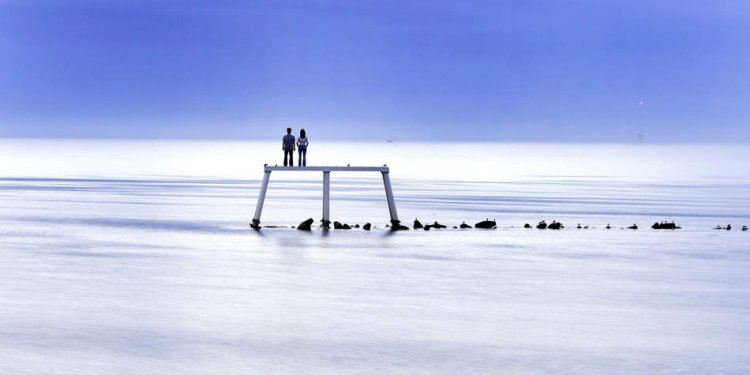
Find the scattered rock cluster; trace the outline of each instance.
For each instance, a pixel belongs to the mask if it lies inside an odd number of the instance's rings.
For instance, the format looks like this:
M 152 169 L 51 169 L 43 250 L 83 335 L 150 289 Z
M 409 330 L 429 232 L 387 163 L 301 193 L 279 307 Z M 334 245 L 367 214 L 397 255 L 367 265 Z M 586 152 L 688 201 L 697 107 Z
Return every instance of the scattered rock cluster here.
M 564 225 L 561 223 L 554 220 L 550 223 L 548 224 L 545 220 L 541 220 L 536 226 L 537 229 L 549 229 L 556 230 L 563 229 Z M 526 229 L 531 229 L 532 227 L 529 223 L 525 223 L 523 227 Z
M 727 225 L 723 227 L 719 225 L 718 225 L 713 229 L 718 230 L 725 230 L 730 231 L 732 228 L 731 224 L 727 224 Z M 743 225 L 741 228 L 741 231 L 748 231 L 748 229 L 747 225 Z
M 497 221 L 488 219 L 488 218 L 472 225 L 468 224 L 464 221 L 459 226 L 451 226 L 455 229 L 497 229 Z M 340 230 L 362 229 L 368 231 L 374 227 L 369 222 L 361 226 L 358 224 L 352 225 L 335 221 L 333 223 L 333 229 Z M 414 219 L 412 228 L 416 230 L 421 229 L 427 231 L 434 229 L 444 229 L 449 227 L 436 221 L 431 224 L 423 225 L 418 219 Z M 660 230 L 668 230 L 681 229 L 681 227 L 673 221 L 660 221 L 653 224 L 650 228 Z M 542 229 L 559 230 L 565 228 L 563 224 L 554 220 L 550 224 L 543 220 L 536 225 L 536 229 Z M 295 229 L 303 231 L 311 231 L 314 220 L 309 218 L 299 224 Z M 411 229 L 403 225 L 396 221 L 384 227 L 394 231 Z M 729 231 L 733 228 L 730 223 L 725 226 L 718 225 L 712 229 Z M 627 227 L 619 227 L 622 229 L 639 230 L 638 224 L 634 224 Z M 589 225 L 582 226 L 579 222 L 576 227 L 578 229 L 589 229 Z M 530 223 L 524 223 L 523 228 L 529 229 L 534 228 Z M 747 225 L 743 225 L 740 231 L 748 231 Z M 612 229 L 612 226 L 608 223 L 604 229 Z M 267 226 L 267 228 L 278 228 L 278 226 Z M 321 225 L 321 228 L 327 228 L 327 225 Z

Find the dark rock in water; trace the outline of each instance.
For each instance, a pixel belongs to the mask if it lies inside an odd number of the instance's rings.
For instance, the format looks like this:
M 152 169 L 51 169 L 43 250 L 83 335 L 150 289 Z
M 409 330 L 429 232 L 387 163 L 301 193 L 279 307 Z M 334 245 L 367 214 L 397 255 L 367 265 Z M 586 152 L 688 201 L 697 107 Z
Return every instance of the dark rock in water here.
M 583 229 L 589 229 L 589 226 L 587 225 L 586 227 L 585 225 Z
M 742 229 L 742 231 L 747 231 L 748 229 L 748 227 L 747 226 L 743 226 Z
M 423 230 L 428 231 L 432 228 L 432 225 L 429 225 L 429 224 L 425 226 L 424 225 Z
M 526 223 L 525 222 L 524 228 L 529 229 L 533 227 L 529 224 L 527 223 Z
M 558 230 L 564 227 L 561 222 L 557 222 L 553 220 L 553 222 L 549 224 L 547 228 L 549 229 Z
M 360 228 L 360 225 L 359 224 L 355 224 L 354 228 Z
M 547 223 L 543 220 L 540 222 L 539 222 L 536 228 L 539 229 L 546 229 L 547 227 Z
M 725 226 L 725 230 L 726 230 L 728 231 L 732 229 L 731 226 L 731 224 L 728 224 L 726 228 Z
M 439 229 L 447 228 L 447 226 L 440 224 L 436 221 L 432 224 L 433 229 L 434 228 Z
M 415 219 L 413 224 L 413 228 L 416 230 L 417 229 L 422 229 L 423 227 L 422 223 L 417 219 Z
M 311 227 L 314 221 L 312 218 L 309 218 L 298 225 L 297 228 L 299 230 L 310 231 L 311 229 Z
M 362 229 L 369 231 L 371 228 L 371 224 L 369 223 L 367 223 L 362 226 Z
M 634 223 L 633 225 L 628 227 L 628 229 L 637 230 L 638 228 L 637 224 Z
M 609 223 L 608 223 L 606 227 L 604 228 L 608 229 L 611 229 L 611 227 Z
M 348 230 L 352 229 L 353 228 L 349 225 L 345 223 L 346 224 L 343 224 L 341 229 Z
M 679 229 L 682 228 L 678 226 L 673 222 L 669 222 L 663 221 L 661 222 L 657 222 L 652 225 L 652 229 Z
M 343 227 L 343 226 L 340 222 L 336 221 L 334 221 L 334 229 L 342 229 Z
M 496 221 L 487 219 L 486 220 L 479 222 L 475 224 L 475 228 L 484 229 L 495 229 L 496 227 Z
M 396 231 L 409 230 L 409 227 L 405 226 L 400 224 L 400 221 L 396 220 L 392 220 L 391 222 L 392 226 L 391 229 L 392 231 Z
M 581 227 L 580 223 L 577 225 L 577 229 L 582 229 L 582 225 Z
M 469 229 L 472 227 L 464 222 L 462 222 L 462 224 L 460 226 L 461 229 Z

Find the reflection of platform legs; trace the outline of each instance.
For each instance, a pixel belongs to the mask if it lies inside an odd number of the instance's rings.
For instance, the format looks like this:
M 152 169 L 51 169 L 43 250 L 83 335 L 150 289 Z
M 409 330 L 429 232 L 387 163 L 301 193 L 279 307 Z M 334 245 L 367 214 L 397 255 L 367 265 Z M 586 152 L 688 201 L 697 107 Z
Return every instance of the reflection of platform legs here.
M 289 171 L 323 171 L 323 217 L 321 221 L 321 227 L 327 230 L 330 226 L 330 173 L 332 170 L 339 171 L 362 172 L 360 171 L 378 171 L 382 173 L 383 180 L 391 222 L 392 228 L 397 229 L 400 224 L 396 209 L 395 201 L 389 177 L 389 171 L 387 167 L 313 167 L 296 169 L 275 167 L 270 167 L 266 166 L 264 172 L 264 176 L 261 188 L 259 192 L 258 200 L 254 217 L 250 225 L 253 229 L 260 229 L 260 220 L 263 206 L 272 170 Z

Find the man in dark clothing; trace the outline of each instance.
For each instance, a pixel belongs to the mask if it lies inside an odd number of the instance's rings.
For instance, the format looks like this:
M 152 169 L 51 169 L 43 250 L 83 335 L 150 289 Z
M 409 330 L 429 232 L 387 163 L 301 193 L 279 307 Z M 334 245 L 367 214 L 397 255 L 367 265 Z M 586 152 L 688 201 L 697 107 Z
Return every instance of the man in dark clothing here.
M 287 135 L 283 136 L 282 148 L 284 151 L 284 166 L 287 166 L 287 156 L 289 161 L 288 164 L 289 166 L 293 166 L 293 153 L 295 149 L 295 137 L 291 134 L 292 130 L 291 128 L 287 128 Z

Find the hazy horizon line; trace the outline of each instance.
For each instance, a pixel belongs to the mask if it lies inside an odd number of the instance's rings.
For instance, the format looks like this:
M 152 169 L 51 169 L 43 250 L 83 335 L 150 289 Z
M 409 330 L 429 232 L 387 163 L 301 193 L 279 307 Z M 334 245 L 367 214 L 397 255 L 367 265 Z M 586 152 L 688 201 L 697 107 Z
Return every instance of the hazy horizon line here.
M 723 141 L 713 140 L 698 141 L 694 140 L 656 140 L 652 141 L 602 140 L 478 140 L 464 139 L 448 140 L 444 139 L 416 138 L 369 139 L 359 138 L 317 138 L 316 142 L 328 143 L 345 142 L 372 143 L 478 143 L 495 144 L 499 143 L 528 144 L 611 144 L 656 145 L 670 144 L 675 145 L 709 145 L 713 144 L 740 145 L 750 144 L 748 140 L 727 140 Z M 55 140 L 122 141 L 192 141 L 199 142 L 203 141 L 210 142 L 281 142 L 282 134 L 277 138 L 241 138 L 219 137 L 142 137 L 138 136 L 130 137 L 75 136 L 44 137 L 38 136 L 22 136 L 18 137 L 8 136 L 0 136 L 0 140 Z

